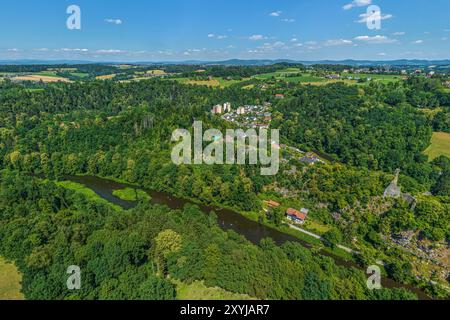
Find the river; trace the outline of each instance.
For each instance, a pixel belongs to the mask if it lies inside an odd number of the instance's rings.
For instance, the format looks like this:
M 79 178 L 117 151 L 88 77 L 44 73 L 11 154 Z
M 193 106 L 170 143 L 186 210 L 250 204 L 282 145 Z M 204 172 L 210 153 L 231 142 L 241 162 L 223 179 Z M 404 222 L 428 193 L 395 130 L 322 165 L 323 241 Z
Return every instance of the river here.
M 211 206 L 195 204 L 205 213 L 215 212 L 218 218 L 219 226 L 224 230 L 232 230 L 242 235 L 251 242 L 258 245 L 262 239 L 269 238 L 273 239 L 277 245 L 281 245 L 289 241 L 299 243 L 305 247 L 312 248 L 312 245 L 293 236 L 284 233 L 248 219 L 240 214 L 228 209 Z M 102 198 L 125 209 L 130 209 L 136 206 L 136 202 L 123 200 L 113 195 L 113 192 L 127 187 L 136 188 L 135 186 L 93 176 L 65 176 L 66 179 L 83 185 L 91 189 Z M 194 204 L 193 202 L 175 197 L 168 193 L 149 190 L 145 190 L 151 197 L 151 204 L 165 205 L 172 209 L 181 209 L 187 204 Z M 389 288 L 398 288 L 403 287 L 418 295 L 419 299 L 426 300 L 431 299 L 424 292 L 413 286 L 402 284 L 386 277 L 382 277 L 382 286 Z M 361 268 L 357 264 L 343 259 L 337 256 L 322 251 L 322 254 L 330 257 L 334 259 L 337 265 L 348 267 Z

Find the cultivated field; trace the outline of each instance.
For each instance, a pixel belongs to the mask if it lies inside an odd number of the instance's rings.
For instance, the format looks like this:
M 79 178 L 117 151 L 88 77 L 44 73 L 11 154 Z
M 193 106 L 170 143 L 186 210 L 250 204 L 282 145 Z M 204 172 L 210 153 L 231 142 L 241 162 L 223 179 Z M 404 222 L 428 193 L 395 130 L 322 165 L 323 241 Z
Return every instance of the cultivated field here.
M 431 161 L 440 156 L 443 155 L 450 157 L 450 134 L 442 132 L 435 132 L 432 137 L 431 144 L 425 151 L 424 153 L 428 156 L 430 161 Z
M 2 258 L 0 258 L 0 300 L 23 300 L 24 298 L 21 292 L 20 293 L 21 287 L 21 281 L 22 277 L 17 270 L 14 264 L 8 263 Z
M 116 74 L 112 74 L 108 75 L 98 76 L 95 78 L 98 80 L 103 80 L 112 79 L 116 77 Z
M 48 83 L 55 82 L 71 82 L 68 79 L 60 77 L 53 75 L 52 76 L 48 75 L 44 75 L 34 74 L 36 75 L 19 76 L 12 79 L 12 80 L 17 81 L 33 81 L 38 82 L 40 81 Z

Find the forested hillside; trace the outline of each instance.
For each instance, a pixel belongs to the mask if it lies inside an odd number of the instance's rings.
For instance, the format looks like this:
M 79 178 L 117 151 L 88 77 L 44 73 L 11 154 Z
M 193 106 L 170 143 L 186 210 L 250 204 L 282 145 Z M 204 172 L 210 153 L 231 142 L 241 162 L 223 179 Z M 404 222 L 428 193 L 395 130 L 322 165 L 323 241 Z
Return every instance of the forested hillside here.
M 263 240 L 259 246 L 253 245 L 242 237 L 232 232 L 225 233 L 217 226 L 214 213 L 206 215 L 194 207 L 188 206 L 183 210 L 173 211 L 168 208 L 143 204 L 130 211 L 116 210 L 109 206 L 90 201 L 81 195 L 47 182 L 21 175 L 16 172 L 2 171 L 0 190 L 0 239 L 0 254 L 15 261 L 23 275 L 23 291 L 27 299 L 174 299 L 176 295 L 172 278 L 189 283 L 196 280 L 204 280 L 207 285 L 220 287 L 232 292 L 243 293 L 262 299 L 415 299 L 413 295 L 402 289 L 371 291 L 367 289 L 365 276 L 362 271 L 336 266 L 332 259 L 317 255 L 297 244 L 289 243 L 279 248 L 271 240 Z M 83 271 L 82 290 L 74 292 L 65 289 L 67 265 L 79 265 Z
M 417 277 L 410 254 L 392 246 L 391 238 L 412 230 L 420 244 L 445 250 L 449 235 L 449 158 L 440 157 L 431 162 L 422 153 L 430 143 L 432 131 L 449 131 L 449 94 L 442 92 L 432 79 L 412 80 L 390 85 L 372 84 L 363 87 L 334 84 L 319 86 L 301 86 L 277 82 L 269 90 L 243 89 L 239 85 L 217 88 L 181 84 L 168 80 L 153 79 L 138 82 L 98 81 L 46 84 L 39 84 L 40 90 L 7 81 L 0 83 L 0 166 L 2 170 L 0 192 L 0 255 L 15 261 L 24 275 L 23 288 L 27 298 L 147 299 L 152 298 L 166 299 L 175 298 L 175 288 L 169 277 L 188 282 L 202 279 L 209 286 L 264 299 L 345 299 L 412 298 L 411 294 L 398 290 L 367 291 L 362 271 L 335 266 L 333 261 L 292 243 L 277 248 L 269 239 L 256 247 L 232 232 L 226 233 L 219 229 L 213 215 L 206 216 L 193 206 L 177 211 L 142 203 L 138 208 L 125 211 L 94 202 L 54 184 L 34 177 L 56 181 L 67 175 L 85 174 L 120 179 L 154 190 L 165 191 L 184 198 L 235 209 L 275 228 L 285 225 L 283 211 L 264 213 L 262 209 L 263 199 L 272 198 L 298 206 L 309 206 L 311 219 L 330 231 L 325 237 L 355 248 L 362 253 L 354 259 L 364 267 L 379 259 L 385 261 L 385 272 L 397 281 L 427 287 L 429 293 L 444 296 L 441 291 L 430 289 L 429 282 Z M 195 120 L 202 120 L 205 128 L 230 129 L 233 125 L 210 113 L 212 105 L 230 101 L 235 106 L 272 102 L 272 127 L 281 129 L 283 143 L 324 153 L 334 160 L 311 167 L 294 159 L 284 159 L 279 175 L 271 177 L 260 176 L 258 166 L 175 166 L 170 159 L 172 131 L 181 128 L 190 129 Z M 89 284 L 76 297 L 61 287 L 67 265 L 75 261 L 84 268 Z M 417 204 L 415 211 L 401 199 L 383 199 L 382 195 L 397 168 L 401 169 L 400 183 L 404 191 L 416 196 Z M 243 75 L 251 71 L 231 68 L 228 75 Z M 207 70 L 224 76 L 224 69 L 211 67 Z M 274 97 L 280 90 L 286 94 L 285 100 Z M 445 270 L 439 269 L 438 280 L 445 279 Z M 169 239 L 170 247 L 163 245 Z

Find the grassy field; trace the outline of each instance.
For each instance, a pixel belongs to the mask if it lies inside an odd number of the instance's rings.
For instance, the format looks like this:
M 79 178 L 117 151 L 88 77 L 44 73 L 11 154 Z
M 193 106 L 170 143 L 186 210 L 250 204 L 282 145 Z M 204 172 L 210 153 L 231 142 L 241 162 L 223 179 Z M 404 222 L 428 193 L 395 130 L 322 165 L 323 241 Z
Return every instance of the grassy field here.
M 191 284 L 186 284 L 179 281 L 173 281 L 177 287 L 177 298 L 180 300 L 257 300 L 247 295 L 232 293 L 225 290 L 217 287 L 213 288 L 209 288 L 205 286 L 203 282 L 196 281 Z
M 56 75 L 56 71 L 44 71 L 42 72 L 36 73 L 33 75 L 48 77 L 59 77 Z
M 260 74 L 253 77 L 255 78 L 264 80 L 265 79 L 269 79 L 274 77 L 277 78 L 285 78 L 290 75 L 297 74 L 300 72 L 300 69 L 296 68 L 288 68 L 274 72 L 262 74 Z
M 23 300 L 24 298 L 21 292 L 20 293 L 21 287 L 21 283 L 22 277 L 13 263 L 7 263 L 4 259 L 0 257 L 0 300 Z
M 450 157 L 450 134 L 442 132 L 435 132 L 432 137 L 431 144 L 424 152 L 424 154 L 428 155 L 430 161 L 431 161 L 440 156 L 443 155 Z
M 151 198 L 149 194 L 142 190 L 130 188 L 124 188 L 126 189 L 116 190 L 113 193 L 113 195 L 123 200 L 128 201 L 136 201 L 139 199 L 147 200 L 151 200 Z
M 311 231 L 317 234 L 322 235 L 329 231 L 331 229 L 330 227 L 319 223 L 312 219 L 309 219 L 304 226 L 305 228 L 306 229 Z
M 356 84 L 358 81 L 347 79 L 347 77 L 358 78 L 364 79 L 365 78 L 372 78 L 372 80 L 377 82 L 386 83 L 394 82 L 402 80 L 402 77 L 397 75 L 389 75 L 367 74 L 356 74 L 348 73 L 342 75 L 344 79 L 328 79 L 321 77 L 314 76 L 308 73 L 304 73 L 300 75 L 300 69 L 296 68 L 289 68 L 278 71 L 270 73 L 262 74 L 253 77 L 260 80 L 267 80 L 273 78 L 279 80 L 283 80 L 287 82 L 303 84 L 318 85 L 326 85 L 332 83 L 340 82 L 344 82 L 348 84 Z
M 346 73 L 341 75 L 344 77 L 349 77 L 365 79 L 370 78 L 372 79 L 372 81 L 383 83 L 385 84 L 393 82 L 397 82 L 403 80 L 403 77 L 398 75 L 392 75 L 372 74 L 362 74 Z
M 164 75 L 167 73 L 163 70 L 150 70 L 146 72 L 148 73 L 146 74 L 159 75 Z
M 89 74 L 87 73 L 71 72 L 73 73 L 69 73 L 73 76 L 80 78 L 85 78 L 89 76 Z

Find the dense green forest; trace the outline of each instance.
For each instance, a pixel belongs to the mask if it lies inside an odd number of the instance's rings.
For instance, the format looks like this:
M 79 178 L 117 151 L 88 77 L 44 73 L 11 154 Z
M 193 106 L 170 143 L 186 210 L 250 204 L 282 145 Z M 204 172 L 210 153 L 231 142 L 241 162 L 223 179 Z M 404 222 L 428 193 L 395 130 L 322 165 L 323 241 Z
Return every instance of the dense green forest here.
M 402 289 L 368 291 L 364 273 L 356 269 L 337 266 L 332 259 L 317 255 L 297 244 L 291 243 L 278 247 L 269 239 L 263 240 L 259 246 L 254 245 L 232 231 L 224 232 L 217 226 L 214 213 L 206 215 L 193 206 L 188 206 L 181 210 L 173 211 L 168 208 L 141 203 L 137 208 L 127 211 L 118 211 L 109 206 L 90 201 L 81 195 L 57 186 L 51 182 L 45 182 L 10 171 L 2 171 L 1 175 L 0 194 L 0 235 L 1 239 L 0 254 L 15 261 L 23 275 L 23 291 L 28 299 L 175 299 L 175 287 L 168 276 L 188 283 L 197 280 L 204 280 L 207 285 L 221 287 L 232 292 L 243 293 L 262 299 L 415 299 L 413 295 Z M 82 289 L 76 292 L 65 289 L 67 265 L 79 265 L 83 272 Z
M 437 95 L 428 87 L 419 92 L 420 83 L 414 83 L 405 87 L 401 84 L 391 84 L 384 86 L 372 85 L 363 89 L 339 84 L 322 87 L 305 87 L 295 90 L 291 99 L 287 99 L 276 109 L 282 114 L 273 122 L 273 127 L 281 127 L 284 135 L 294 142 L 335 156 L 338 160 L 355 166 L 388 172 L 393 172 L 397 167 L 426 186 L 435 183 L 437 176 L 427 158 L 422 153 L 429 143 L 435 125 L 437 130 L 449 131 L 448 110 L 450 106 L 448 94 Z M 439 109 L 444 108 L 432 121 L 419 109 L 426 108 Z
M 409 294 L 396 290 L 367 292 L 363 272 L 337 267 L 330 259 L 318 256 L 292 243 L 279 248 L 268 240 L 255 247 L 236 234 L 220 232 L 212 215 L 208 217 L 192 206 L 179 212 L 142 203 L 137 209 L 119 212 L 107 206 L 96 204 L 51 183 L 31 178 L 30 174 L 40 175 L 51 180 L 57 180 L 68 174 L 85 174 L 118 178 L 151 189 L 169 192 L 179 196 L 233 208 L 242 212 L 261 212 L 261 194 L 277 198 L 279 189 L 287 189 L 296 200 L 311 205 L 313 218 L 332 228 L 336 239 L 350 245 L 357 239 L 362 255 L 358 258 L 363 266 L 382 255 L 386 263 L 386 272 L 396 280 L 407 283 L 416 282 L 407 254 L 391 249 L 385 239 L 392 234 L 413 230 L 424 239 L 441 243 L 449 241 L 449 158 L 441 157 L 431 162 L 422 153 L 429 144 L 433 130 L 449 132 L 449 94 L 443 93 L 433 79 L 415 79 L 391 85 L 372 84 L 362 87 L 335 84 L 324 86 L 297 86 L 281 83 L 266 91 L 231 86 L 223 89 L 180 84 L 176 82 L 153 79 L 134 83 L 95 81 L 41 85 L 42 91 L 6 81 L 0 84 L 0 167 L 6 170 L 1 174 L 0 215 L 1 255 L 17 261 L 24 276 L 24 291 L 28 298 L 86 298 L 95 299 L 118 298 L 174 298 L 174 288 L 167 275 L 183 281 L 205 280 L 208 285 L 264 299 L 344 299 L 411 298 Z M 234 105 L 273 103 L 272 128 L 281 128 L 282 142 L 328 154 L 336 161 L 311 167 L 294 160 L 284 163 L 277 177 L 263 177 L 256 166 L 175 166 L 170 159 L 172 131 L 179 128 L 189 129 L 195 120 L 202 120 L 205 127 L 223 129 L 233 126 L 210 114 L 211 106 L 227 101 Z M 72 297 L 60 287 L 67 263 L 74 260 L 88 270 L 89 286 L 77 297 Z M 387 207 L 380 199 L 396 168 L 403 169 L 400 182 L 404 189 L 418 197 L 417 209 L 413 213 L 402 200 L 392 200 Z M 208 68 L 217 76 L 246 76 L 261 69 Z M 180 240 L 168 249 L 157 243 L 163 243 L 167 232 L 174 232 L 167 237 Z M 268 217 L 270 223 L 276 226 L 282 224 L 283 211 Z M 274 99 L 274 94 L 281 91 L 287 95 L 283 100 Z M 293 165 L 298 169 L 294 175 L 285 172 Z M 194 65 L 178 72 L 195 71 Z M 419 197 L 429 190 L 434 196 Z M 431 117 L 424 109 L 436 111 Z

